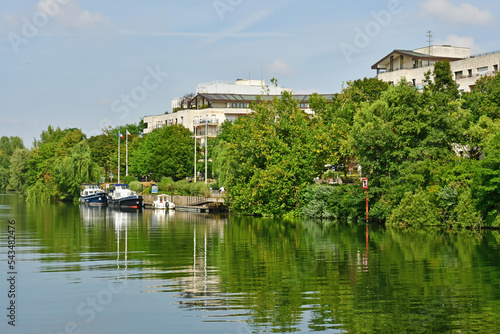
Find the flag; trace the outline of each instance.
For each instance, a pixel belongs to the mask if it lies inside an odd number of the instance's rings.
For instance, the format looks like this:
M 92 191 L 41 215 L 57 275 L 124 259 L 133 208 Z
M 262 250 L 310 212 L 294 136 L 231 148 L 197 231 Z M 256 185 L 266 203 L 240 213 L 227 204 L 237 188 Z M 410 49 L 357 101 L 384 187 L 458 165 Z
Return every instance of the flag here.
M 122 138 L 124 138 L 124 136 L 120 131 L 119 136 Z
M 126 132 L 127 136 L 131 134 L 130 133 L 127 129 Z

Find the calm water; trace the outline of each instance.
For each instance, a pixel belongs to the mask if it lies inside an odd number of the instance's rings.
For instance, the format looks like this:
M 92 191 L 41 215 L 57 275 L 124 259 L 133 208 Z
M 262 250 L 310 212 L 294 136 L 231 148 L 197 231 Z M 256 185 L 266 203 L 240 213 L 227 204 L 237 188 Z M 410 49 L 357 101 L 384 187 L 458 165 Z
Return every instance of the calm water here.
M 197 214 L 154 212 L 132 213 L 70 205 L 28 206 L 15 196 L 0 195 L 0 265 L 2 274 L 0 287 L 1 333 L 238 333 L 271 332 L 386 333 L 500 333 L 500 287 L 499 232 L 483 231 L 482 233 L 402 230 L 333 224 L 322 225 L 312 222 L 289 223 L 276 220 Z M 8 219 L 16 220 L 16 328 L 7 325 L 8 290 Z

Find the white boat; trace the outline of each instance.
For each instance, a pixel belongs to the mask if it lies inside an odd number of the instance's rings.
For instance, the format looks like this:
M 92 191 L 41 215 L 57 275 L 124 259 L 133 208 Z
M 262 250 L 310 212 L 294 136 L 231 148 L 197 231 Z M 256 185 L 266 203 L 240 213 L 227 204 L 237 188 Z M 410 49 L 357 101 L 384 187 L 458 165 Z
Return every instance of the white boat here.
M 162 195 L 158 195 L 156 200 L 153 203 L 153 208 L 156 209 L 171 210 L 175 210 L 175 205 L 174 203 L 169 201 L 168 198 L 168 196 L 164 194 L 160 194 Z

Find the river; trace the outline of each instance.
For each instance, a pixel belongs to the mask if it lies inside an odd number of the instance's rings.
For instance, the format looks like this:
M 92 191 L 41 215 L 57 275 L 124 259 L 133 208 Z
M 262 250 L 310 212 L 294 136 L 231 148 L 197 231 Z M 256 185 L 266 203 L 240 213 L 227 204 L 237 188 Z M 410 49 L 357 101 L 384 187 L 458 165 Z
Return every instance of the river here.
M 0 287 L 1 333 L 228 333 L 309 332 L 342 333 L 500 333 L 500 231 L 458 231 L 391 229 L 376 225 L 354 225 L 308 221 L 289 222 L 275 219 L 146 210 L 140 213 L 67 204 L 29 205 L 15 195 L 0 195 L 0 267 L 3 274 Z

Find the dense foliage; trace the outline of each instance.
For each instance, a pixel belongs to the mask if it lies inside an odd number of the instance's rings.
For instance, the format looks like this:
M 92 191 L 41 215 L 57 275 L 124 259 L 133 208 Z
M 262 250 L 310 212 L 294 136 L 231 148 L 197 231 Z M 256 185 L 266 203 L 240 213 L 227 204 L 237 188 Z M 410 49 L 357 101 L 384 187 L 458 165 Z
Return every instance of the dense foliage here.
M 178 180 L 193 174 L 193 139 L 190 131 L 180 126 L 164 127 L 141 137 L 143 126 L 140 122 L 139 125 L 129 124 L 122 127 L 104 129 L 102 134 L 88 138 L 78 129 L 62 129 L 49 126 L 33 144 L 31 149 L 24 148 L 21 139 L 16 137 L 1 137 L 0 142 L 0 190 L 15 190 L 30 201 L 37 202 L 55 200 L 64 200 L 73 201 L 78 199 L 81 183 L 99 183 L 109 181 L 117 182 L 118 168 L 118 147 L 120 147 L 120 182 L 136 182 L 138 177 L 146 177 L 153 181 L 168 177 Z M 194 187 L 183 187 L 176 185 L 180 192 L 186 192 L 184 188 L 195 191 Z M 129 157 L 129 176 L 126 176 L 127 153 Z M 199 192 L 204 192 L 207 187 L 205 185 L 195 188 Z
M 219 176 L 223 179 L 233 210 L 242 213 L 268 215 L 281 215 L 295 208 L 299 200 L 301 191 L 309 185 L 312 178 L 321 174 L 325 162 L 336 163 L 341 131 L 334 125 L 328 125 L 318 118 L 309 118 L 298 106 L 297 102 L 291 94 L 286 93 L 279 99 L 275 99 L 269 103 L 263 102 L 255 103 L 251 108 L 255 111 L 252 115 L 238 119 L 233 125 L 224 127 L 223 134 L 213 157 L 219 161 L 218 170 Z
M 481 77 L 472 93 L 460 93 L 452 75 L 449 62 L 439 62 L 426 75 L 423 92 L 404 80 L 393 86 L 373 78 L 348 82 L 345 88 L 330 102 L 315 93 L 308 102 L 315 115 L 305 114 L 291 94 L 285 92 L 280 98 L 260 100 L 251 105 L 254 113 L 222 125 L 220 135 L 209 143 L 209 177 L 217 177 L 217 187 L 224 186 L 233 211 L 237 213 L 275 216 L 296 215 L 357 221 L 364 220 L 364 192 L 360 190 L 360 177 L 369 178 L 370 219 L 398 225 L 500 226 L 500 75 Z M 141 136 L 142 125 L 130 124 L 116 129 L 105 129 L 102 134 L 88 139 L 79 129 L 55 129 L 49 126 L 31 150 L 25 149 L 18 138 L 2 137 L 0 141 L 0 189 L 15 189 L 29 198 L 68 199 L 77 197 L 77 182 L 104 181 L 112 174 L 117 175 L 118 144 L 121 139 L 121 176 L 125 177 L 125 154 L 129 154 L 129 177 L 121 179 L 130 182 L 139 177 L 159 182 L 165 178 L 180 180 L 193 175 L 194 159 L 192 132 L 179 125 L 167 126 Z M 332 169 L 325 174 L 325 166 L 336 167 L 337 179 L 351 184 L 318 185 L 313 181 L 333 176 Z M 128 151 L 119 135 L 127 133 Z M 198 172 L 204 172 L 204 163 L 196 165 Z M 360 165 L 361 175 L 350 175 Z
M 4 191 L 10 189 L 9 184 L 10 179 L 14 168 L 11 168 L 11 160 L 13 156 L 17 149 L 23 149 L 24 147 L 23 143 L 21 138 L 17 137 L 8 137 L 4 136 L 0 138 L 0 191 Z
M 130 170 L 133 174 L 147 177 L 154 180 L 159 180 L 163 177 L 170 177 L 176 180 L 181 179 L 193 174 L 194 162 L 193 140 L 191 131 L 179 124 L 163 127 L 143 136 L 140 140 L 134 141 L 131 152 L 130 163 Z
M 247 214 L 282 215 L 292 212 L 311 217 L 359 220 L 364 218 L 363 193 L 358 191 L 361 185 L 315 185 L 312 179 L 322 175 L 324 165 L 342 166 L 345 174 L 357 165 L 361 166 L 363 176 L 370 180 L 370 218 L 392 224 L 415 225 L 431 225 L 446 224 L 455 226 L 500 225 L 500 134 L 499 105 L 500 75 L 478 79 L 477 89 L 470 93 L 459 93 L 448 62 L 437 62 L 433 72 L 427 72 L 424 91 L 420 92 L 404 80 L 392 87 L 373 78 L 352 82 L 330 103 L 316 94 L 311 97 L 310 105 L 317 115 L 311 118 L 296 110 L 296 103 L 291 96 L 284 95 L 282 99 L 269 104 L 261 103 L 254 106 L 255 114 L 224 127 L 215 151 L 215 169 L 221 181 L 227 188 L 233 211 Z

